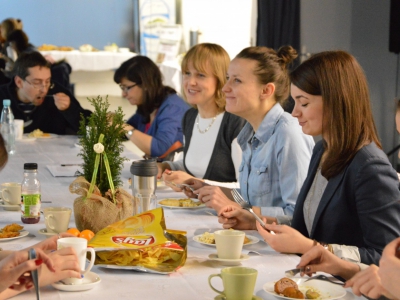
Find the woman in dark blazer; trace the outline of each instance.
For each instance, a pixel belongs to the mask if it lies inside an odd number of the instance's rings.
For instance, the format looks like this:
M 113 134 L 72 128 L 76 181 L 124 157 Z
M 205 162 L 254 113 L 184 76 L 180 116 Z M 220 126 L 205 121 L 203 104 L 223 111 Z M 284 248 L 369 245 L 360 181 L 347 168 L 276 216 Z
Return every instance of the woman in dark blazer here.
M 327 250 L 342 258 L 358 263 L 377 264 L 385 245 L 400 235 L 400 203 L 399 180 L 380 145 L 372 115 L 366 78 L 362 69 L 354 57 L 344 51 L 330 51 L 314 55 L 291 73 L 291 94 L 295 102 L 295 107 L 292 113 L 298 119 L 304 133 L 315 136 L 322 135 L 323 140 L 316 144 L 310 164 L 307 177 L 299 194 L 290 226 L 270 223 L 277 223 L 275 218 L 267 217 L 267 229 L 274 231 L 275 235 L 270 233 L 257 224 L 257 228 L 267 243 L 277 251 L 289 253 L 304 253 L 320 242 Z M 234 212 L 227 211 L 223 217 L 232 218 Z M 240 216 L 240 221 L 238 225 L 245 219 Z

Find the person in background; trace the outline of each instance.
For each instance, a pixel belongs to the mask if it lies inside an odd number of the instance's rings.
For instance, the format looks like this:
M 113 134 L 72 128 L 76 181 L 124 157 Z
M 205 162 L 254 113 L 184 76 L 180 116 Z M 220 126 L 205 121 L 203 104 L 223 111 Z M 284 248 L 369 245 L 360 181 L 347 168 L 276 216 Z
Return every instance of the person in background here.
M 387 157 L 381 148 L 377 135 L 371 109 L 367 81 L 362 69 L 354 57 L 343 51 L 328 51 L 314 55 L 304 62 L 291 73 L 291 95 L 296 103 L 292 115 L 297 117 L 304 133 L 314 136 L 322 135 L 323 140 L 316 144 L 306 179 L 298 197 L 291 225 L 267 224 L 265 230 L 257 223 L 258 231 L 269 245 L 276 251 L 288 253 L 305 253 L 317 243 L 321 243 L 330 251 L 340 258 L 366 264 L 378 264 L 383 248 L 391 241 L 400 235 L 400 201 L 399 180 Z M 221 215 L 220 221 L 227 227 L 241 223 L 246 223 L 254 228 L 254 222 L 247 222 L 246 214 L 241 211 L 228 208 Z M 276 218 L 266 217 L 267 223 L 280 223 Z
M 52 82 L 49 62 L 38 52 L 33 52 L 29 53 L 23 53 L 17 60 L 14 67 L 14 78 L 10 83 L 0 86 L 0 100 L 7 99 L 11 99 L 11 106 L 15 119 L 24 119 L 24 132 L 28 133 L 38 129 L 46 133 L 63 134 L 76 134 L 78 130 L 81 114 L 86 117 L 90 114 L 90 111 L 84 110 L 70 92 L 61 86 L 56 82 Z M 0 101 L 0 110 L 3 106 L 2 101 Z
M 320 245 L 313 247 L 303 255 L 297 267 L 304 269 L 303 274 L 311 275 L 316 272 L 324 272 L 341 277 L 346 280 L 345 288 L 350 287 L 357 296 L 363 295 L 370 298 L 375 299 L 384 296 L 390 299 L 400 299 L 400 288 L 399 284 L 400 274 L 400 238 L 397 238 L 388 244 L 384 249 L 379 263 L 379 267 L 373 264 L 370 266 L 362 264 L 357 264 L 341 259 L 330 252 Z
M 177 95 L 175 90 L 170 87 L 163 85 L 161 72 L 155 63 L 147 57 L 138 55 L 123 63 L 116 71 L 114 75 L 114 80 L 121 88 L 123 97 L 127 99 L 131 105 L 137 105 L 137 111 L 127 122 L 124 129 L 126 130 L 126 137 L 132 142 L 149 157 L 158 157 L 160 160 L 173 151 L 183 146 L 183 136 L 181 123 L 183 116 L 190 107 Z
M 240 192 L 244 199 L 249 202 L 258 213 L 273 215 L 285 220 L 292 215 L 298 194 L 306 175 L 314 143 L 312 137 L 304 134 L 297 120 L 289 114 L 284 111 L 280 103 L 284 102 L 289 96 L 289 87 L 288 66 L 297 56 L 296 50 L 289 46 L 284 46 L 277 51 L 264 47 L 251 47 L 243 49 L 230 63 L 227 74 L 227 82 L 222 90 L 226 97 L 226 111 L 246 119 L 247 123 L 238 136 L 238 141 L 243 151 L 242 162 L 240 168 Z M 190 180 L 185 183 L 194 185 L 199 200 L 219 212 L 224 206 L 240 206 L 230 200 L 226 195 L 230 195 L 229 191 L 213 186 L 208 186 L 200 181 Z M 187 196 L 193 196 L 191 192 L 185 190 Z
M 183 85 L 183 93 L 186 101 L 194 107 L 186 112 L 183 118 L 184 145 L 183 158 L 173 162 L 169 161 L 158 164 L 159 168 L 158 178 L 164 171 L 163 178 L 170 187 L 177 191 L 183 190 L 168 183 L 173 182 L 179 184 L 190 178 L 201 178 L 211 184 L 223 185 L 229 187 L 238 187 L 238 173 L 242 152 L 237 141 L 237 136 L 244 125 L 245 120 L 225 111 L 226 100 L 222 88 L 226 82 L 226 75 L 230 60 L 229 56 L 223 48 L 216 44 L 205 43 L 196 45 L 187 52 L 182 61 Z

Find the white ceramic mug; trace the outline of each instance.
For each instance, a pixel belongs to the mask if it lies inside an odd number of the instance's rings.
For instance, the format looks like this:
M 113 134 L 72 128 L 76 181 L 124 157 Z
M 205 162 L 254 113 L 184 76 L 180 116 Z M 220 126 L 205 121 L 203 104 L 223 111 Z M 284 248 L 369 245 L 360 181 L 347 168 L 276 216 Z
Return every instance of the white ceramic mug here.
M 11 182 L 7 182 L 9 183 L 3 183 L 0 185 L 2 198 L 3 199 L 5 203 L 3 204 L 14 205 L 20 205 L 21 203 L 21 183 Z
M 23 138 L 24 126 L 24 120 L 18 119 L 14 119 L 15 135 L 15 139 L 17 140 L 21 140 Z
M 57 250 L 70 247 L 74 248 L 77 254 L 79 263 L 81 270 L 81 274 L 84 275 L 88 273 L 94 265 L 95 257 L 95 252 L 93 248 L 87 248 L 87 240 L 83 238 L 75 237 L 68 237 L 64 238 L 57 239 Z M 61 280 L 66 284 L 83 284 L 83 279 L 73 278 L 68 278 Z M 86 262 L 86 255 L 87 251 L 91 253 L 91 257 L 89 265 L 85 270 Z
M 241 255 L 245 234 L 243 231 L 233 230 L 220 230 L 214 232 L 215 243 L 216 245 L 218 258 L 225 259 L 239 259 Z
M 66 232 L 68 229 L 69 224 L 72 211 L 72 209 L 71 208 L 63 207 L 47 207 L 43 209 L 43 211 L 47 232 L 52 233 L 57 233 Z

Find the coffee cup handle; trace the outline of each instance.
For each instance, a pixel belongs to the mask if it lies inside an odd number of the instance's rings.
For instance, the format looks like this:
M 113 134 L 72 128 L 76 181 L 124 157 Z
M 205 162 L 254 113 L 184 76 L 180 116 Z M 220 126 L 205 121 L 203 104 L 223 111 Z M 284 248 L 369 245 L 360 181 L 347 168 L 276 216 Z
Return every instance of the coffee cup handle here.
M 83 272 L 82 270 L 82 275 L 86 275 L 92 268 L 94 264 L 95 260 L 95 252 L 93 248 L 87 248 L 86 251 L 91 253 L 91 257 L 89 265 Z
M 10 205 L 11 200 L 8 198 L 6 196 L 7 193 L 10 194 L 9 190 L 6 188 L 1 190 L 2 198 L 4 201 L 5 202 L 9 203 Z
M 211 279 L 214 277 L 220 277 L 222 281 L 222 279 L 221 274 L 213 274 L 209 276 L 208 281 L 209 285 L 212 289 L 213 290 L 218 293 L 224 295 L 224 292 L 218 290 L 213 287 L 211 283 Z
M 47 224 L 50 229 L 55 230 L 55 226 L 52 226 L 51 223 L 51 219 L 54 219 L 55 220 L 54 216 L 51 214 L 49 214 L 47 219 L 45 220 L 47 223 Z

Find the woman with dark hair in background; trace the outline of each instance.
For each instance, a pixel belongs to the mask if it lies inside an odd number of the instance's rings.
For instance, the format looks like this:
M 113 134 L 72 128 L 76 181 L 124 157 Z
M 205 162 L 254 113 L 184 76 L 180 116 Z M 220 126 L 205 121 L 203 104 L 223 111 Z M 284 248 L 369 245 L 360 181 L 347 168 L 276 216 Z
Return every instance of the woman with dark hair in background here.
M 149 157 L 157 157 L 161 159 L 171 152 L 183 146 L 182 117 L 190 107 L 177 94 L 175 90 L 170 87 L 162 85 L 162 75 L 157 65 L 147 57 L 143 56 L 135 56 L 122 64 L 117 70 L 114 75 L 114 80 L 120 87 L 122 91 L 122 95 L 133 105 L 137 105 L 137 111 L 127 122 L 125 128 L 127 138 Z

